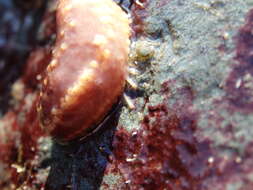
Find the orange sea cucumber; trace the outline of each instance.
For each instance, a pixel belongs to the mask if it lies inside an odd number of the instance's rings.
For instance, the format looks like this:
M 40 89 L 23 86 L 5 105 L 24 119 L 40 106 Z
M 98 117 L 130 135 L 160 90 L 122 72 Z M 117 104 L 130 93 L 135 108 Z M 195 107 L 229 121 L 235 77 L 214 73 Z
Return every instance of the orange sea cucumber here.
M 53 53 L 52 59 L 45 72 L 44 80 L 42 82 L 42 89 L 40 95 L 40 100 L 38 106 L 38 111 L 41 123 L 47 132 L 60 141 L 66 141 L 81 137 L 89 133 L 101 121 L 116 102 L 124 90 L 125 80 L 127 76 L 127 62 L 130 42 L 129 38 L 130 34 L 129 20 L 127 16 L 116 3 L 111 0 L 59 0 L 57 12 L 57 34 L 56 43 L 52 53 Z

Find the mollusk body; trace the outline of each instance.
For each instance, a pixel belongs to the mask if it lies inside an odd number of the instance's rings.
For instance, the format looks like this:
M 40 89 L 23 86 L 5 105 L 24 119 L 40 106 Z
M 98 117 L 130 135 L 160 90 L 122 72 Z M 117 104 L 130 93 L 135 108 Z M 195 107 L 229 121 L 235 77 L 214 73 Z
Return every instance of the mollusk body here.
M 56 43 L 52 53 L 52 59 L 46 70 L 42 85 L 38 107 L 38 111 L 41 124 L 47 132 L 60 141 L 66 141 L 75 139 L 86 135 L 98 125 L 112 107 L 118 100 L 122 93 L 127 75 L 127 62 L 130 42 L 129 39 L 130 32 L 129 23 L 127 16 L 116 3 L 111 0 L 59 0 L 57 12 L 57 34 Z

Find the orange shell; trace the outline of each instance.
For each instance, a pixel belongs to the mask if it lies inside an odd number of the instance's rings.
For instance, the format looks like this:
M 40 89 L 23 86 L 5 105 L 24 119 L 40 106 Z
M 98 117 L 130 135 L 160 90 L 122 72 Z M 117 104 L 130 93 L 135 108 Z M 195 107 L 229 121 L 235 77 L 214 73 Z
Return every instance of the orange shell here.
M 116 3 L 111 0 L 60 0 L 57 11 L 57 37 L 52 59 L 45 72 L 45 76 L 42 85 L 38 107 L 38 111 L 41 123 L 44 129 L 52 136 L 61 141 L 67 141 L 81 137 L 86 135 L 101 121 L 116 102 L 123 91 L 126 77 L 127 77 L 127 61 L 128 57 L 130 40 L 129 41 L 130 32 L 129 21 L 127 16 Z

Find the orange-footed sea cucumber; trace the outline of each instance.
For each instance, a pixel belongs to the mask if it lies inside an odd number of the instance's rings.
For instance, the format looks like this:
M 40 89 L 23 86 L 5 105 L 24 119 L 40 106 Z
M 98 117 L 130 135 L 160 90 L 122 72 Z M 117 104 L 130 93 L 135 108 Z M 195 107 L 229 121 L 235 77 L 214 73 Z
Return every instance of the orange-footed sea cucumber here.
M 56 41 L 52 53 L 52 59 L 46 70 L 42 81 L 42 85 L 38 107 L 38 113 L 42 127 L 53 137 L 61 142 L 64 142 L 85 136 L 91 132 L 103 119 L 117 101 L 123 92 L 127 75 L 127 63 L 129 51 L 130 39 L 130 32 L 129 19 L 127 15 L 116 3 L 111 0 L 59 0 L 56 16 L 57 28 Z

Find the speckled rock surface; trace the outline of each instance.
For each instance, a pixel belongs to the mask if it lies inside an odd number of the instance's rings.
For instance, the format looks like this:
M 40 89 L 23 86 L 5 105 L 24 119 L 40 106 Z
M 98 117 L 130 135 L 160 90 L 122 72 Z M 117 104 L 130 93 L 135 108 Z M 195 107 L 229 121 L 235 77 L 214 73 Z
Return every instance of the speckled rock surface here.
M 142 97 L 133 97 L 137 108 L 133 110 L 124 107 L 118 124 L 128 131 L 134 132 L 140 142 L 126 142 L 131 140 L 131 135 L 126 137 L 116 131 L 115 160 L 112 165 L 116 165 L 127 183 L 128 189 L 214 189 L 240 190 L 253 188 L 252 183 L 252 155 L 251 145 L 252 141 L 253 112 L 252 101 L 252 60 L 253 37 L 252 32 L 253 16 L 253 1 L 196 1 L 150 1 L 146 9 L 141 13 L 143 17 L 142 31 L 132 45 L 131 62 L 135 63 L 140 73 L 132 78 L 138 83 L 139 90 L 143 92 Z M 150 106 L 159 106 L 166 106 L 169 111 L 181 118 L 178 125 L 164 123 L 163 119 L 168 119 L 171 115 L 166 112 L 167 118 L 161 118 L 161 107 L 150 110 Z M 171 127 L 178 127 L 178 129 L 171 129 L 168 136 L 152 131 L 156 127 L 164 127 L 166 131 Z M 160 148 L 170 150 L 168 154 L 164 149 L 164 159 L 160 158 L 154 149 Z M 148 125 L 154 125 L 148 128 L 145 123 L 148 115 Z M 150 112 L 158 112 L 157 116 L 152 116 Z M 119 153 L 117 148 L 127 149 Z M 171 162 L 175 158 L 176 169 Z M 195 128 L 188 131 L 181 128 Z M 151 149 L 148 148 L 151 143 L 155 147 Z M 142 164 L 137 161 L 146 158 Z M 159 141 L 164 145 L 154 145 Z M 193 121 L 194 127 L 188 123 Z M 175 148 L 170 149 L 174 142 Z M 156 160 L 154 162 L 148 161 L 150 159 Z M 155 135 L 160 135 L 161 140 Z M 119 144 L 125 143 L 126 147 Z M 209 145 L 202 146 L 205 142 Z M 158 182 L 160 177 L 164 179 Z
M 1 187 L 35 189 L 44 189 L 53 190 L 70 189 L 91 190 L 95 189 L 110 190 L 137 190 L 141 189 L 148 190 L 158 189 L 185 190 L 253 190 L 253 151 L 252 147 L 253 103 L 253 0 L 190 0 L 186 1 L 180 0 L 142 0 L 133 5 L 131 9 L 133 34 L 129 64 L 133 68 L 130 76 L 138 85 L 137 90 L 127 86 L 125 92 L 131 99 L 135 108 L 130 109 L 124 101 L 111 113 L 111 117 L 104 121 L 103 126 L 97 133 L 80 142 L 76 142 L 66 145 L 60 145 L 46 137 L 37 134 L 32 139 L 32 143 L 24 140 L 37 125 L 32 105 L 36 96 L 37 88 L 32 91 L 25 85 L 25 90 L 20 90 L 20 85 L 16 85 L 15 89 L 24 96 L 14 96 L 15 101 L 19 100 L 17 104 L 23 103 L 22 99 L 26 100 L 20 112 L 13 112 L 9 107 L 9 112 L 3 118 L 0 125 L 0 135 L 6 137 L 7 141 L 0 143 L 1 148 L 6 147 L 0 155 L 5 155 L 4 159 L 0 159 L 0 171 Z M 15 126 L 15 134 L 8 130 L 1 130 L 7 126 Z M 8 163 L 12 168 L 7 176 L 1 174 L 8 168 Z M 26 146 L 36 142 L 35 150 L 32 151 Z M 28 159 L 17 163 L 17 155 Z M 27 82 L 32 75 L 26 75 L 21 77 Z M 43 22 L 44 28 L 52 28 L 50 24 Z M 52 32 L 42 35 L 40 30 L 40 35 L 53 37 Z M 129 2 L 124 0 L 123 5 L 129 6 Z M 13 150 L 18 151 L 13 158 Z M 28 126 L 28 132 L 23 130 Z M 28 125 L 21 125 L 22 121 Z M 8 147 L 14 148 L 10 152 Z M 30 59 L 35 64 L 36 60 Z M 18 125 L 12 122 L 17 121 Z

